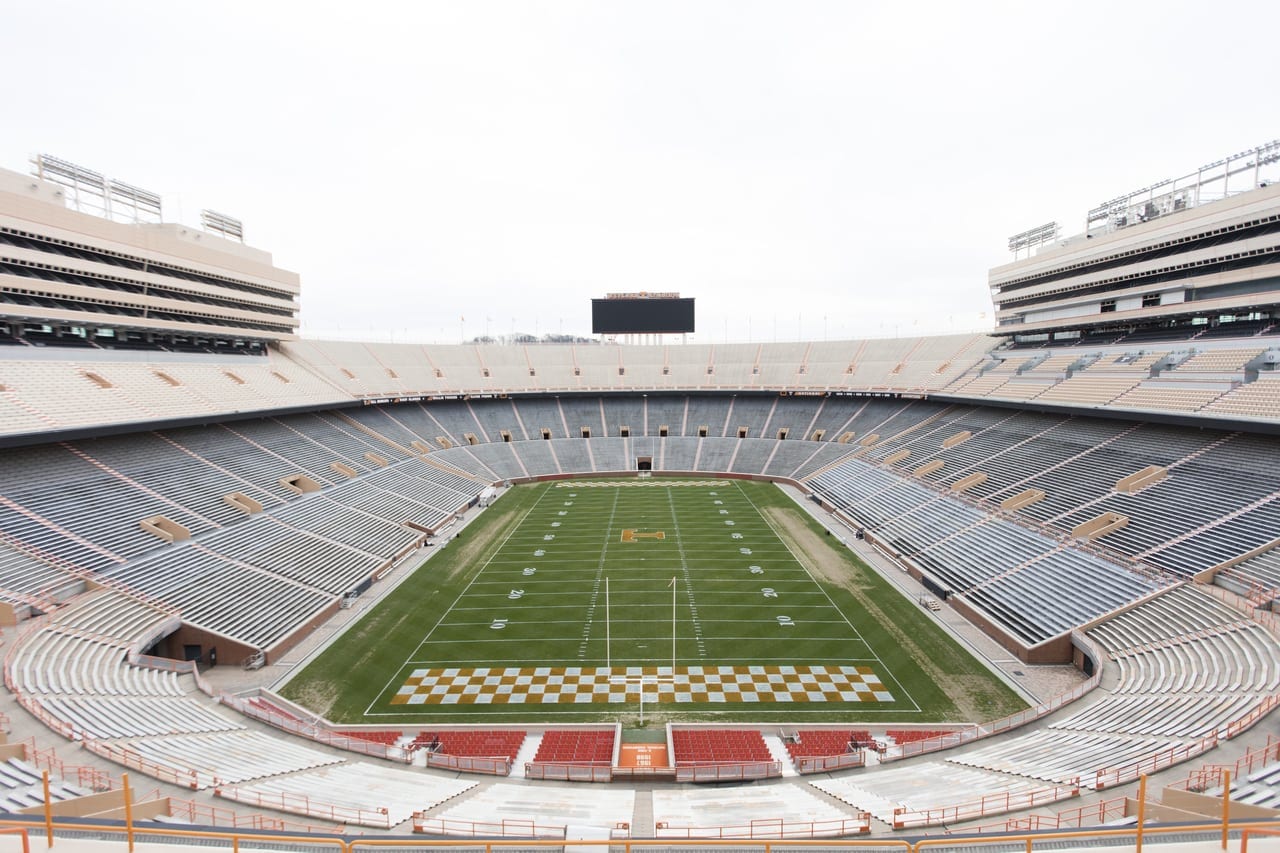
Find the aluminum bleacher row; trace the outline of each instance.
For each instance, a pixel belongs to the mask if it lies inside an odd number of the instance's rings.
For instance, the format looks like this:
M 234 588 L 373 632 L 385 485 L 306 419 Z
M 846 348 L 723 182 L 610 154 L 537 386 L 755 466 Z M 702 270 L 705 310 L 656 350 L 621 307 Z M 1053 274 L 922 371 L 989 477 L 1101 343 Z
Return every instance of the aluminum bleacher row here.
M 1226 416 L 1273 420 L 1279 413 L 1268 385 L 1277 375 L 1267 353 L 1277 352 L 1272 338 L 1164 345 L 1164 349 L 1108 347 L 1093 351 L 1022 356 L 1022 350 L 986 357 L 998 341 L 980 334 L 939 337 L 811 343 L 663 347 L 582 345 L 524 347 L 369 344 L 316 341 L 287 342 L 259 357 L 119 351 L 4 348 L 0 355 L 0 435 L 110 424 L 193 418 L 348 402 L 354 399 L 432 395 L 539 393 L 574 391 L 782 390 L 943 392 L 959 396 Z M 744 398 L 732 428 L 768 419 L 765 402 Z M 600 418 L 571 404 L 563 428 L 574 432 Z
M 1107 788 L 1133 779 L 1160 756 L 1194 756 L 1229 734 L 1229 725 L 1265 708 L 1280 681 L 1280 646 L 1264 628 L 1202 591 L 1186 585 L 1176 587 L 1092 628 L 1089 632 L 1119 668 L 1119 682 L 1113 692 L 1098 692 L 1062 714 L 1046 728 L 945 753 L 948 758 L 873 769 L 863 774 L 812 783 L 827 793 L 899 827 L 955 821 L 961 804 L 972 804 L 992 795 L 1008 804 L 999 810 L 1012 810 L 1069 796 L 1078 788 Z
M 1157 343 L 1154 347 L 1110 348 L 1103 351 L 1056 350 L 1031 353 L 1020 350 L 993 355 L 956 379 L 943 392 L 960 396 L 1086 406 L 1102 406 L 1124 410 L 1181 412 L 1236 416 L 1250 419 L 1274 420 L 1278 412 L 1274 388 L 1280 351 L 1274 338 L 1258 338 L 1209 344 L 1193 340 L 1183 344 Z
M 806 478 L 809 485 L 935 578 L 944 591 L 960 593 L 1026 641 L 1033 642 L 1107 610 L 1092 610 L 1094 603 L 1113 608 L 1152 589 L 1151 569 L 1184 578 L 1232 561 L 1272 541 L 1280 518 L 1280 446 L 1271 438 L 1247 434 L 956 406 L 896 435 L 853 451 L 847 458 Z M 1078 526 L 1105 513 L 1123 515 L 1128 524 L 1097 540 L 1089 553 L 1066 540 Z M 1120 490 L 1120 481 L 1150 466 L 1161 468 L 1165 476 L 1133 494 Z M 1003 508 L 1006 501 L 1033 490 L 1044 494 L 1014 511 Z M 1046 599 L 1054 601 L 1054 614 L 1028 613 Z M 1124 570 L 1145 567 L 1137 578 Z
M 134 423 L 340 403 L 352 399 L 390 396 L 527 391 L 635 389 L 764 389 L 821 388 L 930 390 L 944 386 L 975 363 L 996 341 L 983 335 L 971 335 L 816 343 L 665 347 L 573 346 L 514 347 L 432 346 L 305 341 L 288 342 L 260 357 L 111 350 L 6 347 L 0 355 L 0 435 L 120 423 Z
M 80 588 L 87 577 L 106 579 L 158 598 L 181 610 L 184 620 L 256 649 L 269 649 L 422 540 L 425 530 L 435 528 L 476 497 L 486 483 L 389 444 L 336 414 L 304 414 L 203 428 L 188 428 L 43 446 L 0 457 L 5 486 L 0 499 L 0 542 L 6 543 L 0 587 L 10 602 L 48 610 L 48 603 Z M 190 532 L 191 538 L 171 543 L 143 529 L 140 522 L 159 515 Z M 263 511 L 251 514 L 225 500 L 234 493 L 262 506 Z M 303 478 L 320 491 L 302 493 L 281 483 L 287 478 Z M 264 604 L 246 608 L 244 595 Z
M 17 812 L 34 807 L 44 806 L 45 800 L 41 769 L 20 758 L 10 758 L 0 764 L 0 812 Z M 64 781 L 51 780 L 49 787 L 49 801 L 55 803 L 88 795 L 93 791 L 77 784 Z
M 42 446 L 4 459 L 7 487 L 0 503 L 0 540 L 45 564 L 113 577 L 171 601 L 187 615 L 256 648 L 268 647 L 414 543 L 418 535 L 403 523 L 431 528 L 492 480 L 630 469 L 639 455 L 650 456 L 654 470 L 727 471 L 799 478 L 931 574 L 1028 643 L 1039 642 L 1148 592 L 1159 583 L 1124 570 L 1133 561 L 1183 576 L 1226 562 L 1269 541 L 1280 511 L 1275 484 L 1280 458 L 1273 440 L 1248 435 L 918 401 L 870 398 L 774 398 L 767 401 L 681 395 L 672 398 L 455 400 L 369 406 L 349 413 L 316 413 Z M 223 609 L 218 589 L 260 585 L 284 605 L 266 622 Z M 1098 541 L 1095 553 L 1083 553 L 1062 541 L 1079 524 L 1104 512 L 1124 514 L 1129 524 Z M 192 540 L 172 546 L 138 527 L 139 519 L 160 515 L 192 531 Z M 1117 491 L 1118 480 L 1153 464 L 1169 475 L 1133 495 Z M 1025 525 L 996 516 L 1002 501 L 1033 488 L 1044 497 L 1017 510 Z M 236 491 L 260 503 L 268 511 L 249 517 L 222 499 Z M 322 486 L 320 493 L 301 496 L 280 481 L 297 473 Z M 32 596 L 31 582 L 16 576 L 9 597 Z M 977 474 L 983 475 L 959 496 L 940 493 Z M 1035 599 L 1061 591 L 1058 605 L 1047 610 Z M 754 438 L 783 432 L 822 440 Z M 1106 591 L 1082 601 L 1082 589 Z
M 405 821 L 415 811 L 449 799 L 474 786 L 474 782 L 434 778 L 401 769 L 348 761 L 290 739 L 249 729 L 245 721 L 198 691 L 191 675 L 131 665 L 127 659 L 175 621 L 173 615 L 116 590 L 100 589 L 85 593 L 21 639 L 6 665 L 6 683 L 22 704 L 55 729 L 80 741 L 87 749 L 156 778 L 193 789 L 215 787 L 217 796 L 277 809 L 383 828 Z M 448 736 L 454 750 L 491 754 L 495 748 L 513 757 L 524 732 L 476 733 Z M 11 789 L 20 785 L 0 767 L 0 786 Z M 70 789 L 64 796 L 84 794 Z
M 811 478 L 810 484 L 829 501 L 937 579 L 942 592 L 957 595 L 977 606 L 1004 628 L 1027 643 L 1036 644 L 1119 607 L 1160 587 L 1160 583 L 1132 572 L 1101 557 L 1066 548 L 1060 542 L 1029 527 L 990 515 L 953 497 L 859 459 L 847 459 Z

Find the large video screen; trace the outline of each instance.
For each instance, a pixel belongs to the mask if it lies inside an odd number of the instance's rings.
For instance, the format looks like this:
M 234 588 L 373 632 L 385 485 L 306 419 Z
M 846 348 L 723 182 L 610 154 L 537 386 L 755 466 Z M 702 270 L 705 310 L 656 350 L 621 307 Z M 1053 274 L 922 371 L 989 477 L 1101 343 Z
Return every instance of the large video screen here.
M 598 334 L 690 333 L 694 332 L 694 298 L 614 298 L 614 299 L 592 299 L 592 332 Z

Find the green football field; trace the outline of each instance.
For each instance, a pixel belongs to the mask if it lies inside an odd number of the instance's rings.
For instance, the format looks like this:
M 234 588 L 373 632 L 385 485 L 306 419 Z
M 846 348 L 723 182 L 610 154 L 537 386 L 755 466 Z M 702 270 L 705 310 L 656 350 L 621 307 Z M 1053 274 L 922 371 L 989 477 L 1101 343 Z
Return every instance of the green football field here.
M 894 592 L 772 485 L 729 480 L 652 480 L 559 482 L 514 488 L 286 685 L 281 693 L 337 721 L 366 723 L 495 720 L 603 720 L 636 716 L 643 693 L 648 718 L 681 719 L 966 721 L 968 715 L 989 718 L 1021 707 L 1018 699 L 956 645 L 915 605 Z M 946 688 L 948 678 L 964 679 L 965 694 L 958 703 Z M 976 697 L 990 709 L 972 706 Z

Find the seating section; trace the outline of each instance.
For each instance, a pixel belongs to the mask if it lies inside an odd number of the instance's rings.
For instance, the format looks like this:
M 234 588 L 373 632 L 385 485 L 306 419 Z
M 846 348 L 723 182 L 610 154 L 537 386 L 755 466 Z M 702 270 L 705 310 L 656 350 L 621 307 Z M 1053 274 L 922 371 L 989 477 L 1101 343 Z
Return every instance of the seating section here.
M 898 822 L 911 826 L 945 822 L 943 818 L 926 819 L 925 812 L 999 796 L 1008 803 L 1002 807 L 998 802 L 991 802 L 984 812 L 988 815 L 1026 807 L 1020 798 L 1044 789 L 1043 782 L 1006 773 L 967 767 L 945 761 L 927 761 L 898 766 L 888 766 L 875 771 L 818 780 L 810 783 L 816 789 L 855 808 L 867 811 L 882 822 L 892 825 Z
M 1127 525 L 1097 541 L 1097 546 L 1178 576 L 1187 576 L 1229 560 L 1271 540 L 1276 508 L 1274 483 L 1280 457 L 1273 440 L 1257 436 L 1031 413 L 953 407 L 921 427 L 855 451 L 858 458 L 877 463 L 905 450 L 908 456 L 890 466 L 897 479 L 911 474 L 929 460 L 942 463 L 918 478 L 948 488 L 981 474 L 963 493 L 985 516 L 1022 492 L 1041 490 L 1045 496 L 1016 510 L 1019 515 L 1048 526 L 1054 536 L 1069 535 L 1077 525 L 1108 511 L 1127 517 Z M 1117 490 L 1118 481 L 1150 466 L 1167 468 L 1168 476 L 1131 495 Z M 945 441 L 966 431 L 969 438 L 944 448 Z M 885 492 L 883 499 L 897 498 L 898 492 Z M 912 520 L 903 518 L 898 526 L 910 526 Z
M 79 590 L 90 573 L 159 599 L 181 610 L 184 619 L 257 648 L 270 649 L 424 538 L 420 528 L 435 528 L 474 498 L 485 485 L 446 466 L 411 457 L 334 415 L 303 415 L 200 429 L 187 429 L 45 446 L 6 456 L 0 464 L 6 483 L 5 501 L 0 502 L 0 543 L 13 543 L 0 551 L 0 597 L 40 609 Z M 161 515 L 190 531 L 192 539 L 172 545 L 140 528 L 140 520 Z M 323 487 L 320 493 L 299 495 L 277 482 L 282 476 L 304 474 Z M 265 512 L 249 516 L 222 499 L 235 491 L 263 505 Z M 330 468 L 335 461 L 358 472 L 354 481 Z M 245 608 L 243 595 L 273 606 Z M 386 468 L 365 458 L 376 450 Z
M 913 743 L 951 734 L 951 730 L 903 730 L 887 729 L 885 735 L 899 745 Z
M 966 752 L 949 760 L 958 763 L 1056 782 L 1090 776 L 1103 768 L 1123 767 L 1165 751 L 1188 745 L 1251 713 L 1280 687 L 1280 647 L 1264 628 L 1204 592 L 1184 584 L 1152 598 L 1092 628 L 1089 632 L 1115 662 L 1120 678 L 1114 689 L 1053 723 L 1047 729 Z
M 789 754 L 793 759 L 842 755 L 873 743 L 870 731 L 860 730 L 805 730 L 795 739 L 788 739 L 784 741 Z
M 528 347 L 372 344 L 320 341 L 289 341 L 280 346 L 283 354 L 352 396 L 371 397 L 470 392 L 546 391 L 623 389 L 654 390 L 677 388 L 753 388 L 838 387 L 868 389 L 893 387 L 911 390 L 939 389 L 974 364 L 995 342 L 987 336 L 967 334 L 921 338 L 897 338 L 804 344 L 788 343 L 671 346 L 550 346 Z
M 1129 765 L 1182 744 L 1179 740 L 1136 737 L 1128 734 L 1098 734 L 1064 731 L 1042 730 L 1007 740 L 998 741 L 948 759 L 951 763 L 1010 774 L 1050 783 L 1067 784 L 1079 780 L 1082 785 L 1091 785 L 1093 773 L 1102 768 Z
M 41 769 L 19 758 L 11 758 L 0 764 L 0 812 L 15 812 L 43 805 L 45 801 Z M 51 774 L 49 786 L 49 800 L 54 803 L 89 795 L 91 791 L 78 785 L 54 779 Z
M 1092 705 L 1054 724 L 1054 728 L 1193 738 L 1202 737 L 1253 710 L 1280 687 L 1280 649 L 1267 631 L 1240 613 L 1190 586 L 1179 587 L 1152 599 L 1089 631 L 1107 650 L 1119 670 L 1119 680 L 1108 699 Z
M 801 397 L 794 413 L 785 399 L 654 397 L 621 405 L 598 399 L 460 400 L 367 407 L 353 416 L 327 412 L 41 447 L 5 461 L 6 502 L 0 502 L 0 534 L 28 563 L 83 576 L 93 572 L 171 603 L 188 621 L 269 650 L 419 541 L 421 528 L 438 527 L 491 479 L 629 468 L 643 450 L 656 469 L 799 475 L 936 579 L 943 591 L 963 596 L 1027 643 L 1042 641 L 1153 589 L 1153 582 L 1125 570 L 1127 559 L 1182 576 L 1221 563 L 1264 543 L 1280 517 L 1274 482 L 1280 459 L 1271 442 L 1246 436 L 908 400 Z M 1062 538 L 1103 511 L 1124 515 L 1127 524 L 1084 553 Z M 190 529 L 194 539 L 175 548 L 139 528 L 139 519 L 160 514 Z M 246 587 L 284 605 L 266 613 L 228 607 L 224 591 Z M 1116 492 L 1118 480 L 1152 465 L 1167 468 L 1170 476 L 1133 495 Z M 1018 509 L 1022 524 L 991 516 L 1001 502 L 1031 489 L 1045 496 Z M 1004 369 L 1056 375 L 1068 363 L 1065 355 L 1038 362 L 1011 358 Z M 765 436 L 780 428 L 814 436 L 818 423 L 824 431 L 822 442 L 737 437 L 739 428 Z M 247 517 L 221 499 L 234 490 L 262 503 L 266 512 Z M 294 473 L 313 479 L 322 491 L 301 496 L 279 482 Z M 574 437 L 574 429 L 620 430 L 624 418 L 636 436 Z M 15 580 L 10 598 L 19 602 L 47 588 Z M 959 497 L 941 493 L 980 474 Z M 1119 368 L 1101 359 L 1081 375 Z M 1134 372 L 1155 353 L 1120 365 Z M 460 444 L 446 451 L 435 439 L 447 435 Z M 1062 597 L 1049 609 L 1042 602 L 1050 592 Z M 502 432 L 531 439 L 502 442 Z M 436 447 L 426 460 L 414 454 Z
M 615 731 L 551 729 L 544 733 L 534 758 L 534 762 L 597 766 L 609 766 L 613 763 Z
M 57 603 L 83 591 L 85 586 L 84 579 L 7 545 L 0 541 L 0 601 L 5 601 L 16 607 L 34 606 L 41 610 L 49 610 Z
M 122 738 L 181 733 L 230 731 L 244 728 L 242 724 L 210 710 L 201 703 L 184 700 L 110 698 L 92 695 L 85 697 L 48 697 L 43 700 L 43 706 L 57 717 L 70 723 L 75 731 L 92 738 Z
M 1255 348 L 1249 349 L 1211 349 L 1197 352 L 1189 358 L 1176 366 L 1175 371 L 1181 374 L 1190 373 L 1236 373 L 1242 370 L 1247 363 L 1261 354 L 1262 350 Z
M 850 458 L 808 479 L 813 488 L 879 538 L 887 542 L 933 577 L 942 591 L 959 595 L 1028 644 L 1038 643 L 1157 589 L 1161 585 L 1102 557 L 1072 549 L 1027 526 L 1000 519 L 962 501 L 857 458 Z
M 72 607 L 60 609 L 41 627 L 11 651 L 10 674 L 14 689 L 21 694 L 38 696 L 85 697 L 97 701 L 112 697 L 182 697 L 192 688 L 178 674 L 130 666 L 126 657 L 149 639 L 159 637 L 178 626 L 175 616 L 112 590 L 104 589 L 83 594 Z
M 1271 762 L 1254 771 L 1245 774 L 1243 778 L 1232 779 L 1229 789 L 1229 798 L 1233 801 L 1248 805 L 1254 805 L 1269 808 L 1280 808 L 1280 762 Z M 1207 788 L 1203 793 L 1207 796 L 1221 799 L 1223 786 L 1220 784 Z
M 672 728 L 671 741 L 676 766 L 765 762 L 773 761 L 772 756 L 759 730 Z
M 476 782 L 426 775 L 421 772 L 366 762 L 354 762 L 319 768 L 289 775 L 234 785 L 224 783 L 215 790 L 216 796 L 258 807 L 265 807 L 328 821 L 382 828 L 390 828 L 409 820 L 415 812 L 432 809 L 475 787 Z
M 410 749 L 426 748 L 433 752 L 456 756 L 490 758 L 501 757 L 513 762 L 527 735 L 525 730 L 478 730 L 443 730 L 436 732 L 421 732 L 414 739 Z
M 1112 405 L 1117 408 L 1149 410 L 1180 411 L 1194 412 L 1202 409 L 1224 394 L 1226 389 L 1221 388 L 1181 387 L 1184 383 L 1166 382 L 1143 382 L 1116 398 Z
M 1206 413 L 1226 416 L 1241 417 L 1272 421 L 1280 419 L 1280 374 L 1274 373 L 1259 376 L 1256 381 L 1241 385 L 1219 397 L 1205 408 Z
M 1264 605 L 1280 596 L 1280 548 L 1271 548 L 1247 560 L 1241 562 L 1219 573 L 1215 581 L 1225 586 L 1233 583 L 1255 604 Z
M 335 730 L 334 735 L 343 736 L 353 739 L 358 739 L 389 746 L 393 745 L 403 737 L 403 732 L 396 730 Z
M 1208 348 L 1200 344 L 1173 350 L 1166 339 L 1157 350 L 1138 349 L 1142 336 L 1135 334 L 1123 338 L 1124 348 L 1112 348 L 1117 340 L 1101 339 L 1081 344 L 1106 347 L 1101 351 L 1080 353 L 1080 345 L 1057 345 L 1046 357 L 1002 356 L 999 351 L 953 380 L 945 392 L 965 397 L 1013 400 L 1146 411 L 1201 413 L 1273 420 L 1280 415 L 1275 395 L 1267 383 L 1278 375 L 1257 357 L 1265 351 L 1258 348 Z M 1211 330 L 1194 336 L 1198 340 L 1219 337 Z
M 277 737 L 256 731 L 241 730 L 204 734 L 185 734 L 166 737 L 139 738 L 122 742 L 119 748 L 141 760 L 143 772 L 166 774 L 199 789 L 288 773 L 341 762 L 341 758 L 303 745 L 295 739 Z
M 58 359 L 23 359 L 25 352 L 6 350 L 0 360 L 0 398 L 0 431 L 11 433 L 153 420 L 343 402 L 351 397 L 329 383 L 316 378 L 308 369 L 282 356 L 217 358 L 208 356 L 116 351 L 105 353 L 86 350 Z
M 659 787 L 652 791 L 653 816 L 656 827 L 655 836 L 672 844 L 676 838 L 718 837 L 722 830 L 725 838 L 752 838 L 754 847 L 767 839 L 812 839 L 817 837 L 860 834 L 869 830 L 869 821 L 861 815 L 856 817 L 805 785 L 793 785 L 785 784 L 724 786 L 716 785 L 683 786 L 679 788 Z

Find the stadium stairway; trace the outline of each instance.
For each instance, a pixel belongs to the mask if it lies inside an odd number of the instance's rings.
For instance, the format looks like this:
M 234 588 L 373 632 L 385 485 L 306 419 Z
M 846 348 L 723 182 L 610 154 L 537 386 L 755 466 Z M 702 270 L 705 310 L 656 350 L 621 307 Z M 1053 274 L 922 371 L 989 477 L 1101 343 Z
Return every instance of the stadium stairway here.
M 782 777 L 790 777 L 799 775 L 786 748 L 780 736 L 774 733 L 767 733 L 761 732 L 762 736 L 772 758 L 780 764 Z
M 525 738 L 513 761 L 509 778 L 525 778 L 525 771 L 526 765 L 534 760 L 542 741 L 543 734 L 531 732 Z

